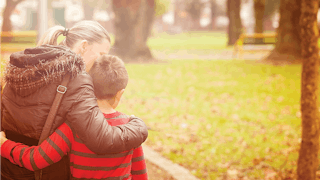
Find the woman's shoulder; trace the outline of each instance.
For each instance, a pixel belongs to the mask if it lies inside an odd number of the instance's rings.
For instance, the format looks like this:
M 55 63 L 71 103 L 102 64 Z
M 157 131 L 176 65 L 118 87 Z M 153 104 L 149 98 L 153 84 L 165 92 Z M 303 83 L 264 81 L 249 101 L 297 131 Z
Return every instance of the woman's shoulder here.
M 78 73 L 75 77 L 71 77 L 71 78 L 67 86 L 67 89 L 66 96 L 78 96 L 76 97 L 72 97 L 74 98 L 78 98 L 79 94 L 81 94 L 85 91 L 88 90 L 92 90 L 93 92 L 93 85 L 91 76 L 88 73 L 84 72 L 79 74 Z
M 77 76 L 71 77 L 68 87 L 69 86 L 71 88 L 80 88 L 86 86 L 93 86 L 92 79 L 90 75 L 86 72 L 82 72 L 82 73 L 75 75 Z

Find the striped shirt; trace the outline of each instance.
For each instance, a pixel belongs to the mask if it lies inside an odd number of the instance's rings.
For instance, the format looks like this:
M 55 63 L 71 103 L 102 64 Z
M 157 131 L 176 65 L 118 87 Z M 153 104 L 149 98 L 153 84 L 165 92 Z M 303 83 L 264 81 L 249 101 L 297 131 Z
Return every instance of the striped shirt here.
M 133 179 L 144 180 L 148 179 L 145 160 L 142 147 L 140 147 L 116 154 L 96 155 L 86 147 L 74 132 L 67 122 L 59 127 L 56 131 L 38 146 L 27 146 L 21 143 L 18 143 L 8 140 L 1 146 L 1 156 L 2 156 L 8 159 L 13 163 L 30 170 L 33 171 L 44 168 L 60 160 L 65 155 L 70 154 L 70 170 L 74 180 L 80 179 L 83 180 L 87 179 L 94 180 L 98 179 L 109 180 L 128 180 Z M 119 112 L 115 112 L 110 114 L 104 114 L 109 124 L 113 126 L 121 125 L 127 123 L 129 120 L 128 116 Z

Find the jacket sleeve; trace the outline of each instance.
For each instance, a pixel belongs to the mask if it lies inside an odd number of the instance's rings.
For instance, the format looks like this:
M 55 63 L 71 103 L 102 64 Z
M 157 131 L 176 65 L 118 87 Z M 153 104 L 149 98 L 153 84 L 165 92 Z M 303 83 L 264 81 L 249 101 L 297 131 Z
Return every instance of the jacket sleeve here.
M 96 97 L 95 98 L 91 77 L 88 75 L 91 79 L 87 79 L 81 86 L 81 89 L 66 116 L 67 120 L 75 131 L 79 137 L 88 148 L 92 151 L 97 154 L 106 154 L 119 153 L 140 146 L 146 139 L 148 135 L 147 125 L 140 119 L 136 117 L 130 118 L 130 120 L 127 124 L 118 126 L 112 126 L 108 124 L 103 114 L 98 107 Z M 84 81 L 86 77 L 81 78 L 77 77 L 73 82 L 77 81 Z
M 1 156 L 8 159 L 12 163 L 20 166 L 32 171 L 38 170 L 49 166 L 61 160 L 63 156 L 69 152 L 71 148 L 71 142 L 73 142 L 73 136 L 72 131 L 68 125 L 64 123 L 51 135 L 44 141 L 40 145 L 36 146 L 29 146 L 9 140 L 5 141 L 1 147 Z

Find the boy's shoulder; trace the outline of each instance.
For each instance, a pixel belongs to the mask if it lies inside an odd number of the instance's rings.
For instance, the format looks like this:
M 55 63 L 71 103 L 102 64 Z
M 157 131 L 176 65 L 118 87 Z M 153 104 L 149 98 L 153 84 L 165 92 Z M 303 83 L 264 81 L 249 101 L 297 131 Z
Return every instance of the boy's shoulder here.
M 124 113 L 117 111 L 119 113 L 119 117 L 124 118 L 130 118 L 130 116 L 129 116 Z
M 130 116 L 129 116 L 124 113 L 117 111 L 116 112 L 110 113 L 105 113 L 103 112 L 104 115 L 106 119 L 110 119 L 125 118 L 130 118 Z
M 104 115 L 110 125 L 115 126 L 125 124 L 129 122 L 130 116 L 127 115 L 123 113 L 116 111 L 118 112 L 107 114 L 104 113 Z

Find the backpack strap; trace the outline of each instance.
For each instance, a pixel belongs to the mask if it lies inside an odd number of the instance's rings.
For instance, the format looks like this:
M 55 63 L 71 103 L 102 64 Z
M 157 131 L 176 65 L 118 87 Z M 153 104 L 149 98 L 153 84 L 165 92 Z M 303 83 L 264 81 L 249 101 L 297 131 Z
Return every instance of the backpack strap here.
M 57 93 L 54 100 L 51 108 L 49 113 L 42 131 L 40 137 L 38 144 L 39 145 L 49 136 L 52 128 L 53 122 L 55 118 L 61 102 L 63 96 L 67 90 L 67 87 L 66 87 L 70 79 L 70 74 L 67 74 L 63 79 L 61 85 L 60 84 L 57 88 Z M 35 180 L 41 180 L 42 178 L 42 170 L 39 170 L 35 171 Z

